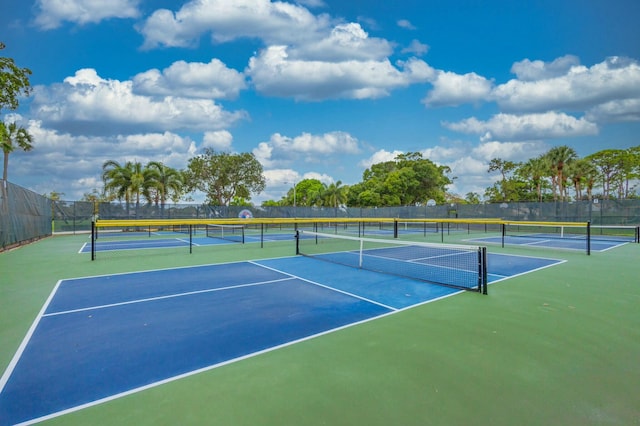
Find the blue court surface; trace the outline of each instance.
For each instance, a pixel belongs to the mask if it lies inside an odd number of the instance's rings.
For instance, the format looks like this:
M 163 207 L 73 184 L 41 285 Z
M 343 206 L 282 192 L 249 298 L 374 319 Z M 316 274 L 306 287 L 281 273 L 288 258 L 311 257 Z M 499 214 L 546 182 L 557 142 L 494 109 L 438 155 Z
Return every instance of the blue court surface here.
M 586 239 L 582 238 L 559 238 L 556 236 L 533 235 L 529 236 L 504 236 L 504 245 L 527 246 L 571 250 L 586 251 Z M 596 252 L 602 252 L 629 243 L 629 241 L 622 240 L 618 241 L 610 240 L 599 240 L 595 237 L 591 241 L 591 251 Z M 472 242 L 475 244 L 502 244 L 502 237 L 498 236 L 494 237 L 490 237 L 469 239 L 464 241 Z
M 337 265 L 299 256 L 295 257 L 69 279 L 58 282 L 0 380 L 0 425 L 35 422 L 87 407 L 333 331 L 455 294 L 460 290 Z M 563 260 L 494 254 L 488 254 L 489 281 L 494 282 L 558 264 Z

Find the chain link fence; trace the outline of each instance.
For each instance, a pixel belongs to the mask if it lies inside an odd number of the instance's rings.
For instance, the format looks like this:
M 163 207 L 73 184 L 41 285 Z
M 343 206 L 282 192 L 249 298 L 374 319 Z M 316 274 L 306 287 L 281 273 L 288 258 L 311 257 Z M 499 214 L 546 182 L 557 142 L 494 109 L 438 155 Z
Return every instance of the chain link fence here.
M 14 184 L 0 180 L 0 250 L 4 250 L 51 235 L 52 231 L 52 202 L 48 198 Z
M 97 217 L 104 219 L 174 219 L 266 218 L 436 218 L 440 219 L 453 218 L 496 218 L 508 220 L 564 222 L 569 221 L 585 222 L 589 221 L 594 225 L 640 225 L 640 200 L 595 200 L 575 202 L 542 202 L 487 204 L 452 204 L 429 206 L 388 207 L 380 208 L 275 206 L 271 207 L 214 206 L 187 204 L 173 204 L 159 205 L 149 204 L 139 205 L 116 202 L 108 203 L 96 203 L 76 201 L 56 201 L 53 208 L 55 232 L 89 232 L 92 218 Z
M 93 218 L 112 219 L 164 219 L 271 218 L 415 218 L 436 219 L 457 218 L 461 219 L 496 218 L 507 220 L 563 222 L 569 221 L 584 222 L 589 221 L 594 225 L 640 225 L 640 200 L 601 200 L 570 202 L 515 202 L 495 204 L 449 204 L 429 206 L 386 207 L 378 208 L 277 206 L 271 207 L 214 206 L 190 204 L 168 204 L 164 205 L 127 203 L 123 202 L 97 203 L 82 201 L 54 201 L 17 185 L 0 181 L 0 249 L 6 249 L 56 233 L 76 233 L 89 232 Z

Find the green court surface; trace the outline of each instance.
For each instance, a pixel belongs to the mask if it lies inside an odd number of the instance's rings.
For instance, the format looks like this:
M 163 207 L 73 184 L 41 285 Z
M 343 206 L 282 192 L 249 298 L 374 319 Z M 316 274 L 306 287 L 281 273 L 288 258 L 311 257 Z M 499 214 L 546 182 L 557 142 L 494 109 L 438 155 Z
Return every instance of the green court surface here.
M 629 244 L 589 256 L 581 252 L 531 248 L 488 246 L 490 252 L 566 259 L 567 263 L 491 284 L 488 296 L 467 292 L 317 337 L 51 419 L 46 424 L 83 425 L 161 425 L 166 424 L 277 425 L 640 425 L 640 245 Z M 165 249 L 102 257 L 91 263 L 88 253 L 77 253 L 88 235 L 58 236 L 0 254 L 0 373 L 4 372 L 59 279 L 233 261 L 294 255 L 294 241 L 270 242 L 262 250 L 258 244 L 217 246 L 189 253 L 185 250 Z

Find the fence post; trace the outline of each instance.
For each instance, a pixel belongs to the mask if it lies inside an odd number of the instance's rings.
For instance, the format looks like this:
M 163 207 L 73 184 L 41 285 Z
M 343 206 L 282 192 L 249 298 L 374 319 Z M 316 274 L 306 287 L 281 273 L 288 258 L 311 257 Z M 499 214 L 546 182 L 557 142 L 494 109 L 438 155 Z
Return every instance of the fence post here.
M 91 260 L 94 261 L 96 257 L 96 249 L 95 245 L 96 241 L 96 229 L 95 220 L 92 220 L 91 225 Z

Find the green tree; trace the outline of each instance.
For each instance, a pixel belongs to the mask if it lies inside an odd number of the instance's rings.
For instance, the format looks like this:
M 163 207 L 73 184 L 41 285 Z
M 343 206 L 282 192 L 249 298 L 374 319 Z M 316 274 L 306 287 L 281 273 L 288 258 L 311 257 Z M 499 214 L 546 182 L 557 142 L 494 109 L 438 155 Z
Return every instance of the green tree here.
M 578 200 L 582 200 L 582 190 L 586 187 L 588 190 L 588 197 L 590 200 L 590 192 L 589 187 L 593 187 L 593 183 L 598 173 L 596 167 L 589 161 L 585 159 L 577 159 L 568 165 L 566 169 L 567 176 L 572 183 L 576 194 L 575 199 Z
M 634 148 L 626 149 L 619 153 L 617 160 L 618 160 L 618 167 L 619 175 L 617 180 L 618 192 L 618 198 L 630 198 L 630 182 L 638 177 L 637 168 L 640 161 L 640 150 Z
M 578 158 L 577 154 L 573 148 L 563 145 L 551 149 L 546 155 L 550 165 L 553 192 L 554 196 L 554 200 L 558 200 L 558 198 L 562 201 L 566 200 L 566 191 L 567 175 L 565 172 L 565 167 Z
M 480 204 L 480 195 L 474 192 L 468 192 L 465 196 L 464 200 L 469 204 Z
M 130 203 L 135 200 L 136 212 L 140 204 L 140 197 L 143 196 L 148 202 L 152 201 L 150 190 L 154 184 L 154 171 L 143 167 L 141 163 L 128 161 L 123 165 L 113 160 L 107 160 L 103 165 L 103 179 L 105 192 L 120 200 L 125 199 L 127 214 L 129 210 Z
M 304 179 L 299 182 L 295 183 L 293 188 L 290 189 L 282 200 L 282 205 L 287 206 L 319 206 L 322 204 L 321 195 L 326 189 L 326 185 L 317 179 Z
M 32 146 L 33 138 L 26 129 L 18 125 L 14 122 L 7 125 L 0 121 L 0 143 L 3 153 L 3 173 L 2 178 L 5 182 L 7 181 L 9 156 L 15 149 L 19 148 L 25 151 L 29 151 L 34 147 Z
M 179 199 L 182 193 L 184 184 L 183 179 L 183 174 L 177 170 L 167 166 L 160 162 L 152 161 L 147 164 L 146 168 L 148 171 L 151 182 L 150 187 L 150 193 L 156 205 L 160 205 L 163 212 L 167 199 Z
M 631 166 L 631 172 L 629 175 L 630 179 L 639 180 L 640 178 L 640 145 L 633 147 L 629 148 L 628 151 L 630 156 Z
M 609 198 L 616 189 L 616 184 L 619 180 L 620 172 L 620 160 L 623 150 L 617 149 L 605 149 L 590 155 L 585 158 L 593 164 L 598 169 L 600 178 L 602 180 L 603 196 L 605 199 Z
M 546 156 L 541 156 L 530 159 L 521 165 L 517 169 L 516 173 L 523 181 L 531 183 L 535 189 L 536 200 L 540 202 L 543 200 L 543 189 L 545 185 L 545 179 L 550 173 L 550 164 Z
M 494 157 L 489 163 L 488 174 L 497 171 L 501 174 L 501 180 L 494 185 L 495 189 L 492 193 L 491 199 L 495 201 L 501 201 L 516 200 L 520 198 L 517 193 L 518 191 L 518 185 L 517 180 L 511 177 L 512 172 L 519 166 L 519 163 Z M 500 199 L 496 199 L 496 194 L 500 194 Z
M 187 171 L 187 181 L 189 191 L 198 190 L 206 194 L 207 202 L 214 205 L 227 206 L 236 196 L 250 201 L 251 193 L 261 193 L 265 187 L 265 180 L 262 166 L 252 153 L 231 154 L 227 153 L 218 153 L 207 147 L 204 153 L 189 160 Z
M 31 87 L 29 77 L 32 73 L 28 68 L 22 68 L 16 65 L 12 58 L 0 57 L 0 113 L 5 109 L 14 110 L 18 108 L 20 96 L 28 96 L 31 92 Z M 0 51 L 6 47 L 4 43 L 0 42 Z
M 450 169 L 445 166 L 438 166 L 418 153 L 411 152 L 404 154 L 398 155 L 394 160 L 375 164 L 363 172 L 363 183 L 351 185 L 347 199 L 348 205 L 365 207 L 384 206 L 414 205 L 423 204 L 429 199 L 433 199 L 440 203 L 444 202 L 446 198 L 446 188 L 451 182 L 448 176 Z
M 338 208 L 343 205 L 344 205 L 347 199 L 348 186 L 342 186 L 342 181 L 338 181 L 334 182 L 327 186 L 325 190 L 322 194 L 323 205 L 332 207 L 335 211 L 336 217 L 338 212 Z
M 229 205 L 232 206 L 249 206 L 251 205 L 250 201 L 244 198 L 235 196 L 230 202 Z

